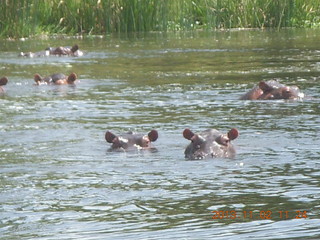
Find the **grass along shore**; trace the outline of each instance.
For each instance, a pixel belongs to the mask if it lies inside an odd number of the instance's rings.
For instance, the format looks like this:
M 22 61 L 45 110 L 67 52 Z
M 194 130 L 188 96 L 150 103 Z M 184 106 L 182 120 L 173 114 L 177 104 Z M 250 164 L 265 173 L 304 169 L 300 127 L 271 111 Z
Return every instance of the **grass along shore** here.
M 53 0 L 49 1 L 37 0 L 0 0 L 0 36 L 6 38 L 14 38 L 32 36 L 42 34 L 102 34 L 118 32 L 163 31 L 174 31 L 200 29 L 241 28 L 268 28 L 297 27 L 320 27 L 320 0 L 314 0 Z

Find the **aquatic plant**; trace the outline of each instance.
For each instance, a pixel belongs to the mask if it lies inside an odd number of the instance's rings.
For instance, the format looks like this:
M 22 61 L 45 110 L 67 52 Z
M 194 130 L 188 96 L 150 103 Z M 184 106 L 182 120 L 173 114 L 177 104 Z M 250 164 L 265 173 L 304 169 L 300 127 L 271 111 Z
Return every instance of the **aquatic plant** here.
M 320 1 L 316 0 L 194 0 L 174 0 L 170 1 L 146 0 L 53 0 L 49 1 L 33 0 L 0 0 L 0 35 L 6 37 L 17 37 L 44 34 L 64 33 L 71 34 L 101 34 L 117 32 L 162 31 L 171 31 L 201 29 L 234 28 L 264 28 L 269 27 L 273 28 L 290 27 L 320 27 Z

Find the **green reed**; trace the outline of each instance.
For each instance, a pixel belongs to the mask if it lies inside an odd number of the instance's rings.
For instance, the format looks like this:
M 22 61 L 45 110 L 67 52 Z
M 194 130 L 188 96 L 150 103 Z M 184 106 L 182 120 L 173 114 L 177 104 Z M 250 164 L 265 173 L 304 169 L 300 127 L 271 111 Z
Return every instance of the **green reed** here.
M 320 27 L 320 0 L 314 0 L 53 0 L 49 1 L 37 0 L 0 0 L 0 35 L 6 37 L 17 37 L 44 34 L 64 33 L 71 34 L 101 34 L 117 32 L 174 31 L 200 29 L 241 28 L 256 28 L 307 27 Z

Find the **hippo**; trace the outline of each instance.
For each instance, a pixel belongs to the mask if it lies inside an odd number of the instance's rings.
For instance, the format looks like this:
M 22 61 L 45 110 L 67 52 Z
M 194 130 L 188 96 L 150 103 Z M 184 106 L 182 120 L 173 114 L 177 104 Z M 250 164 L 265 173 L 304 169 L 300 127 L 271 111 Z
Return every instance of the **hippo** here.
M 186 128 L 183 132 L 183 137 L 191 141 L 185 150 L 185 158 L 192 160 L 196 160 L 201 159 L 218 157 L 223 158 L 231 158 L 235 157 L 236 152 L 231 142 L 231 141 L 235 139 L 239 136 L 239 132 L 236 128 L 232 128 L 227 134 L 223 134 L 215 129 L 208 129 L 197 134 L 193 133 L 190 129 Z
M 0 80 L 0 94 L 4 94 L 5 93 L 5 89 L 2 87 L 8 83 L 8 78 L 6 77 L 2 77 Z
M 131 132 L 131 131 L 120 136 L 117 136 L 108 130 L 105 134 L 105 138 L 108 143 L 112 143 L 111 147 L 108 151 L 125 151 L 137 149 L 151 149 L 152 147 L 151 142 L 155 142 L 158 138 L 158 132 L 155 130 L 151 130 L 147 135 L 139 134 Z
M 271 80 L 267 81 L 262 81 L 256 86 L 247 93 L 241 97 L 240 96 L 240 100 L 279 100 L 277 99 L 294 100 L 302 99 L 306 96 L 301 92 L 297 86 L 286 86 L 282 84 L 275 80 Z
M 79 48 L 77 44 L 76 44 L 72 47 L 49 47 L 44 50 L 45 51 L 31 52 L 19 52 L 21 53 L 17 56 L 23 57 L 27 57 L 31 58 L 36 57 L 55 56 L 72 56 L 76 57 L 83 56 L 83 53 Z
M 68 84 L 70 85 L 74 85 L 75 80 L 77 79 L 77 75 L 74 73 L 72 73 L 68 76 L 65 75 L 61 73 L 58 73 L 42 78 L 39 74 L 35 74 L 34 78 L 35 84 L 36 85 L 41 85 L 46 84 L 46 85 L 50 84 L 55 85 L 64 85 Z
M 83 55 L 83 52 L 79 50 L 79 48 L 77 44 L 75 44 L 75 45 L 70 48 L 71 47 L 62 47 L 60 46 L 55 48 L 49 47 L 45 50 L 50 52 L 48 53 L 51 55 L 63 56 L 61 55 L 73 56 L 78 57 Z

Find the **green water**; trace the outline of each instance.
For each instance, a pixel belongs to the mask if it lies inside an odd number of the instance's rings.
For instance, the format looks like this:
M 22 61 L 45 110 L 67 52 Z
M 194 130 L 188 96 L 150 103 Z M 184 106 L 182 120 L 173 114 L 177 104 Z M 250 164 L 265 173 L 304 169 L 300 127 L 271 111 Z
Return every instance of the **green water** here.
M 283 30 L 279 32 L 271 31 L 255 31 L 197 32 L 170 34 L 139 34 L 128 37 L 110 36 L 104 37 L 29 39 L 22 41 L 0 41 L 0 75 L 9 77 L 6 94 L 0 97 L 0 239 L 204 239 L 208 238 L 223 239 L 319 239 L 320 174 L 319 105 L 319 77 L 320 63 L 319 30 Z M 187 127 L 196 132 L 213 127 L 225 132 L 235 126 L 241 135 L 234 142 L 237 152 L 236 159 L 211 159 L 200 161 L 186 161 L 183 152 L 188 143 L 181 133 Z M 274 101 L 238 101 L 239 97 L 260 81 L 276 79 L 285 84 L 299 86 L 305 94 L 314 97 L 308 100 L 294 102 Z M 129 131 L 147 132 L 152 129 L 159 130 L 159 138 L 154 144 L 158 151 L 141 151 L 126 153 L 108 153 L 109 144 L 103 138 L 107 129 L 117 133 Z M 85 53 L 81 58 L 53 57 L 27 59 L 16 56 L 22 51 L 39 51 L 49 46 L 67 46 L 76 42 Z M 74 71 L 79 77 L 76 87 L 64 86 L 33 86 L 33 74 L 49 75 L 58 72 L 68 74 Z M 215 220 L 213 211 L 224 211 L 225 216 Z M 236 211 L 236 218 L 232 219 L 231 211 Z

